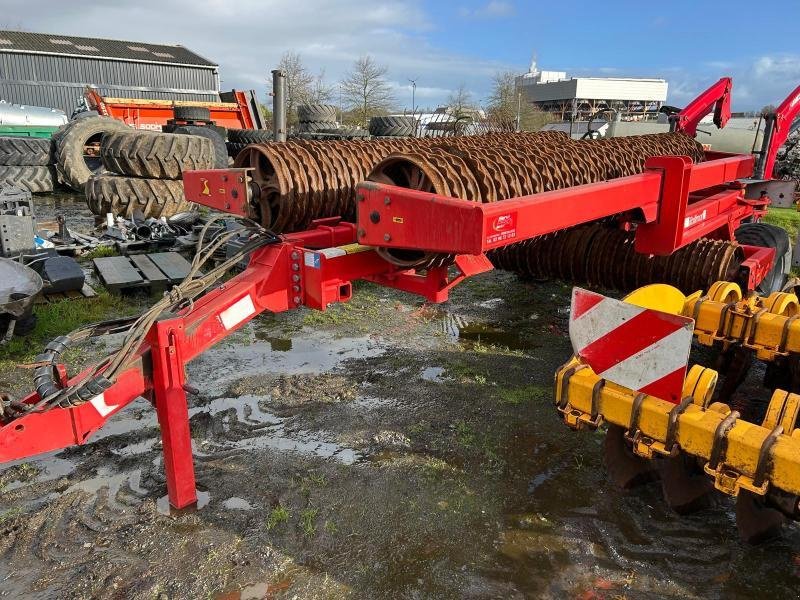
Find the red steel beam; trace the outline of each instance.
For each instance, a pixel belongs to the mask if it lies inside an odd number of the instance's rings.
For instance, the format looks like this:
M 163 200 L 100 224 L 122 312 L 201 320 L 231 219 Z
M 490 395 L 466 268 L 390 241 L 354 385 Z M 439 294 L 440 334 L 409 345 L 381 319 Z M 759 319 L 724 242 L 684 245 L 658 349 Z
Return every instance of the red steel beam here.
M 730 196 L 737 201 L 726 204 L 725 218 L 736 220 L 753 212 L 751 204 L 745 202 L 741 187 L 734 181 L 752 174 L 754 160 L 752 156 L 709 152 L 709 160 L 695 165 L 686 157 L 656 157 L 647 161 L 645 173 L 492 203 L 483 204 L 369 182 L 360 185 L 357 205 L 358 241 L 363 244 L 393 248 L 424 249 L 433 252 L 476 255 L 498 247 L 614 215 L 628 213 L 630 219 L 643 222 L 637 229 L 637 248 L 651 254 L 667 254 L 717 228 L 694 221 L 690 232 L 685 225 L 687 212 L 691 215 L 690 194 L 695 201 L 703 195 L 697 192 L 719 186 L 733 187 Z

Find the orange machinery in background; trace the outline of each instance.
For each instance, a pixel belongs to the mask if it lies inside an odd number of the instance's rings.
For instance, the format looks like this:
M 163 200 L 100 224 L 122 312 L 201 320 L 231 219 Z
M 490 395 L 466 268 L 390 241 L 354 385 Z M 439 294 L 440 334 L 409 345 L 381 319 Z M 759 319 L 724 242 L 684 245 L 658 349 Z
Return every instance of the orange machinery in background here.
M 264 122 L 254 91 L 234 90 L 220 93 L 221 102 L 196 101 L 178 101 L 159 99 L 114 98 L 102 96 L 95 88 L 87 87 L 84 94 L 88 108 L 103 116 L 107 116 L 120 120 L 137 129 L 162 131 L 162 127 L 175 118 L 174 111 L 175 107 L 200 107 L 209 109 L 210 118 L 217 126 L 229 129 L 265 129 Z

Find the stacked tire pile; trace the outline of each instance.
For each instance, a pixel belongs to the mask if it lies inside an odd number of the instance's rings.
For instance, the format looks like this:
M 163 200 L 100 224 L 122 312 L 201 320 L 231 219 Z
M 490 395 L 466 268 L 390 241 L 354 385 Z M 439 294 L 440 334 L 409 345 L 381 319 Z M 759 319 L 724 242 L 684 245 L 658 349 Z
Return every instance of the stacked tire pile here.
M 376 137 L 411 137 L 416 136 L 417 130 L 418 120 L 411 117 L 403 116 L 377 116 L 371 118 L 369 124 L 369 134 Z
M 271 142 L 273 139 L 273 132 L 265 130 L 239 129 L 228 129 L 228 140 L 226 144 L 228 156 L 234 158 L 247 146 L 253 144 L 262 144 Z
M 0 137 L 0 186 L 16 186 L 34 193 L 43 193 L 53 191 L 56 179 L 55 158 L 51 139 L 24 137 Z
M 297 110 L 299 125 L 298 131 L 301 133 L 335 133 L 339 130 L 339 125 L 336 119 L 337 110 L 335 106 L 322 104 L 305 104 L 297 106 Z
M 184 170 L 215 169 L 216 156 L 213 141 L 205 136 L 176 133 L 168 134 L 133 130 L 125 126 L 124 130 L 110 132 L 103 135 L 100 147 L 100 156 L 107 173 L 92 175 L 86 182 L 85 190 L 87 203 L 92 211 L 99 216 L 108 213 L 130 217 L 138 208 L 145 217 L 168 217 L 174 214 L 191 209 L 192 204 L 185 199 L 181 178 Z
M 78 192 L 83 192 L 87 182 L 92 175 L 102 173 L 104 169 L 100 156 L 100 143 L 103 136 L 110 132 L 130 131 L 130 127 L 118 120 L 109 117 L 91 116 L 86 112 L 87 116 L 75 119 L 58 130 L 53 136 L 56 168 L 59 182 Z

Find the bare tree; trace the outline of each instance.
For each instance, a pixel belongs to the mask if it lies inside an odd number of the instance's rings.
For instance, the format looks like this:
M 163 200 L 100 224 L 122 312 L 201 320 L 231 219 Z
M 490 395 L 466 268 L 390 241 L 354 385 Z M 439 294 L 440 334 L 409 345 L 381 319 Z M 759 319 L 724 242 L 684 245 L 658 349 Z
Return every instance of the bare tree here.
M 298 104 L 307 103 L 311 94 L 312 86 L 315 80 L 314 76 L 307 70 L 302 61 L 300 54 L 292 51 L 287 51 L 282 55 L 277 67 L 284 72 L 285 78 L 285 86 L 286 108 L 287 118 L 292 122 L 296 121 L 296 108 Z
M 552 115 L 539 109 L 529 102 L 522 91 L 517 89 L 515 73 L 510 71 L 496 73 L 493 78 L 493 87 L 489 98 L 488 115 L 494 125 L 503 129 L 510 130 L 516 129 L 518 113 L 519 115 L 519 128 L 523 131 L 535 131 L 553 120 Z
M 474 110 L 475 106 L 473 102 L 471 93 L 463 82 L 455 91 L 451 93 L 448 99 L 448 106 L 455 116 L 461 116 L 470 111 Z
M 385 78 L 387 67 L 379 65 L 368 54 L 357 60 L 354 64 L 352 70 L 340 84 L 342 97 L 345 104 L 354 113 L 359 124 L 366 126 L 370 117 L 377 112 L 388 110 L 394 102 L 391 88 Z
M 334 96 L 334 87 L 326 82 L 325 77 L 325 70 L 321 69 L 311 84 L 309 92 L 309 102 L 313 103 L 324 104 L 330 103 Z

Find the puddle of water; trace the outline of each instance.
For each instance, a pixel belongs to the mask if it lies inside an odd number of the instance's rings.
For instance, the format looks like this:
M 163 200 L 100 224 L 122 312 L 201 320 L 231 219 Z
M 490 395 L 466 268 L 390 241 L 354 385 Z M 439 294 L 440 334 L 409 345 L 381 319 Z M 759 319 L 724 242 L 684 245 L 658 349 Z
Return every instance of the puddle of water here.
M 100 489 L 108 488 L 108 501 L 110 505 L 121 509 L 125 507 L 116 502 L 115 497 L 123 485 L 127 485 L 134 493 L 141 496 L 145 496 L 149 494 L 149 490 L 141 487 L 141 469 L 136 469 L 129 471 L 116 472 L 109 468 L 105 467 L 101 467 L 97 469 L 95 476 L 74 483 L 63 493 L 68 493 L 72 491 L 78 490 L 92 494 L 96 494 Z
M 424 380 L 434 382 L 440 382 L 444 380 L 443 376 L 445 369 L 441 367 L 428 367 L 423 369 L 420 377 Z
M 523 336 L 517 331 L 512 331 L 481 321 L 473 320 L 455 313 L 445 311 L 441 318 L 441 329 L 452 342 L 458 342 L 469 345 L 477 343 L 496 346 L 505 347 L 511 350 L 530 350 L 536 346 L 529 342 L 527 336 Z M 539 316 L 534 314 L 531 318 L 535 319 Z
M 280 417 L 259 407 L 259 400 L 264 397 L 245 395 L 237 398 L 224 397 L 216 399 L 206 406 L 190 408 L 190 416 L 205 412 L 213 415 L 234 409 L 238 421 L 259 426 L 251 431 L 252 435 L 239 439 L 225 439 L 224 432 L 230 430 L 232 419 L 225 417 L 222 422 L 224 430 L 221 438 L 203 440 L 203 449 L 196 449 L 195 454 L 200 456 L 209 455 L 216 451 L 207 448 L 211 445 L 247 450 L 268 448 L 283 451 L 287 450 L 336 460 L 348 465 L 357 461 L 361 457 L 356 451 L 325 440 L 328 434 L 324 431 L 301 431 L 288 433 L 285 428 L 290 418 Z
M 40 470 L 33 479 L 36 483 L 51 481 L 70 474 L 76 469 L 76 464 L 72 461 L 58 457 L 54 455 L 50 455 L 32 461 L 29 459 L 20 459 L 3 465 L 1 472 L 16 465 L 27 463 L 32 463 Z M 30 484 L 32 480 L 15 480 L 8 483 L 3 487 L 3 491 L 12 491 Z
M 236 497 L 230 497 L 223 501 L 222 504 L 223 507 L 230 510 L 242 510 L 246 511 L 253 510 L 255 507 L 246 500 L 242 498 Z
M 266 342 L 270 345 L 270 350 L 274 352 L 290 352 L 293 348 L 293 340 L 289 338 L 276 337 L 269 335 L 260 329 L 256 329 L 254 335 L 256 339 Z
M 160 441 L 156 438 L 150 438 L 136 443 L 128 444 L 120 448 L 114 448 L 110 450 L 115 454 L 121 456 L 133 456 L 146 453 L 152 450 L 157 442 Z
M 209 413 L 213 415 L 233 409 L 235 412 L 237 420 L 246 423 L 257 424 L 280 425 L 286 420 L 277 416 L 270 412 L 262 410 L 258 402 L 266 397 L 253 395 L 243 395 L 236 398 L 224 397 L 215 399 L 206 405 L 202 406 L 193 407 L 189 409 L 189 416 L 191 417 L 200 413 Z
M 169 503 L 169 499 L 167 495 L 160 497 L 156 503 L 157 511 L 161 514 L 167 516 L 176 517 L 202 509 L 210 503 L 210 495 L 208 491 L 203 491 L 198 489 L 196 492 L 197 498 L 196 504 L 182 509 L 174 509 Z
M 189 380 L 203 383 L 204 391 L 211 394 L 222 394 L 230 383 L 246 376 L 270 372 L 288 374 L 329 372 L 348 359 L 380 356 L 389 348 L 386 342 L 370 336 L 337 338 L 330 333 L 304 329 L 297 337 L 291 339 L 291 350 L 274 350 L 272 342 L 256 341 L 251 344 L 236 342 L 219 346 L 212 351 L 203 354 L 188 365 Z

